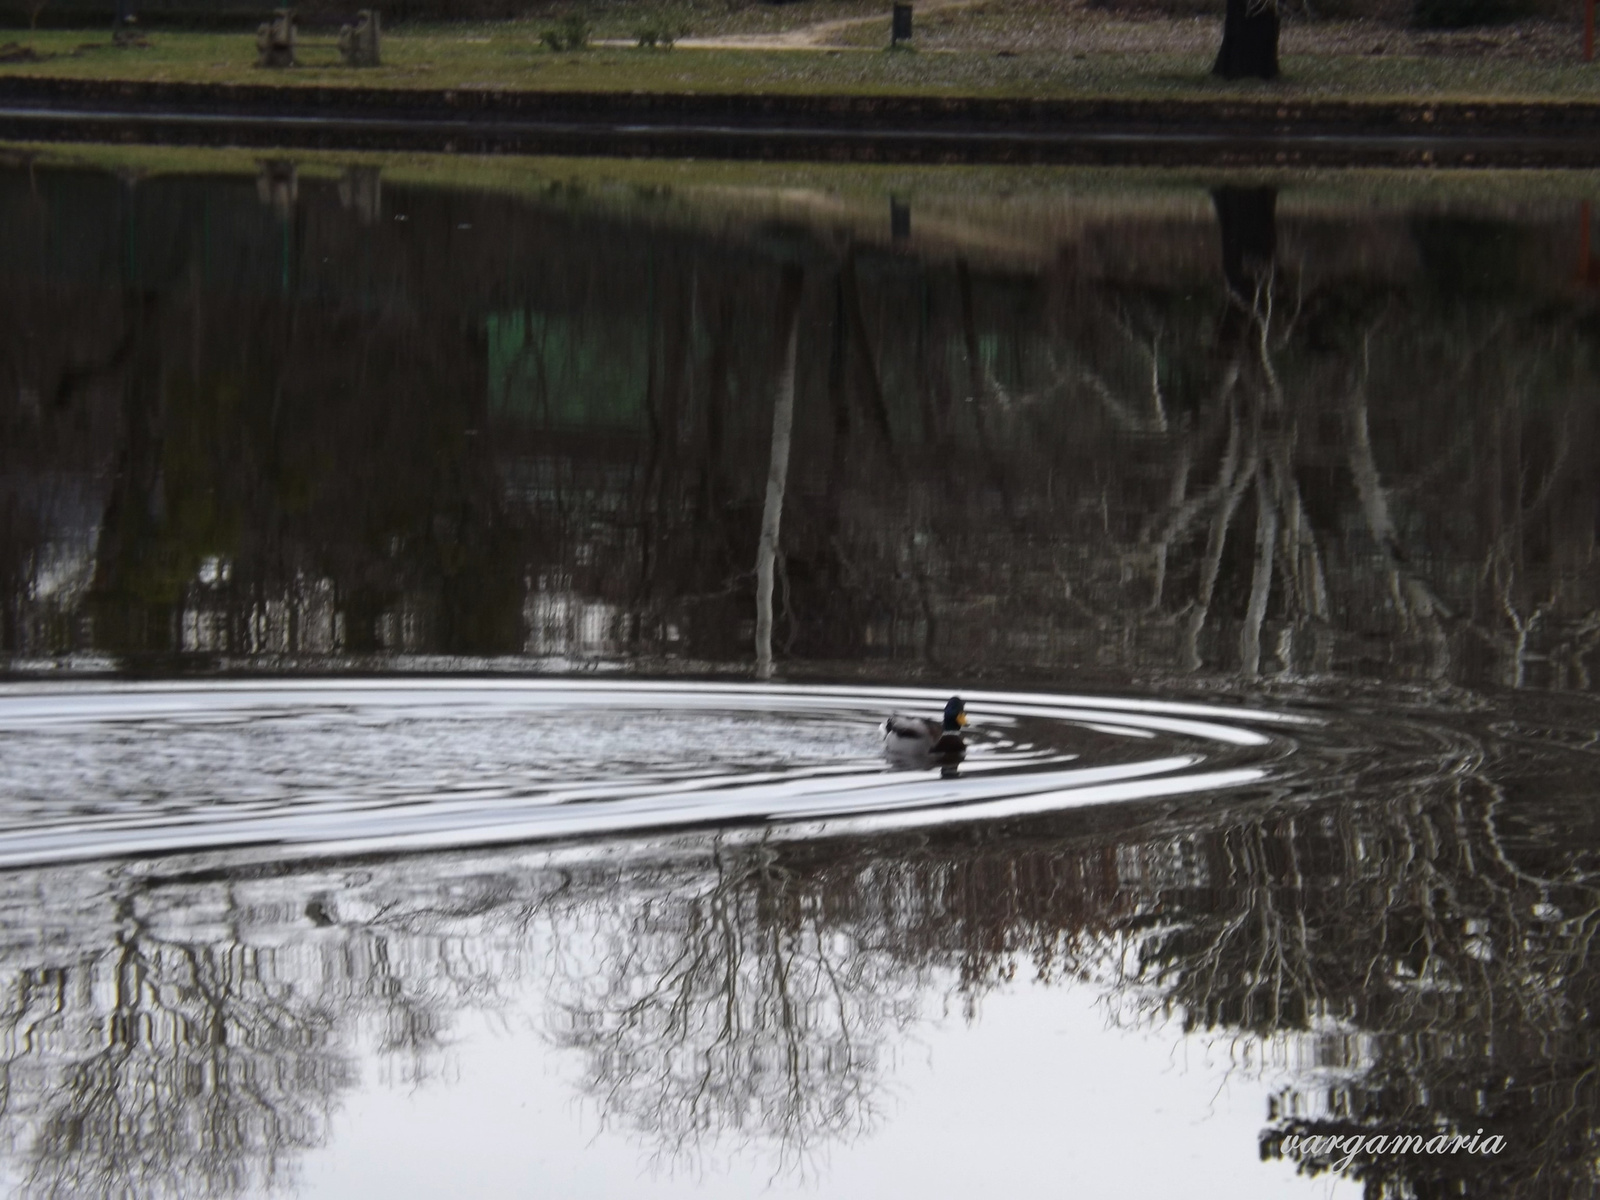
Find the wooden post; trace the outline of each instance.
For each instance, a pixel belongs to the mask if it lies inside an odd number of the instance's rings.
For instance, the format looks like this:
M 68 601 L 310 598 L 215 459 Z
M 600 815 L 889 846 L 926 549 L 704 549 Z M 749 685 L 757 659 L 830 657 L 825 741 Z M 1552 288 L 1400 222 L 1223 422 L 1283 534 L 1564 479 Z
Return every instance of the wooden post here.
M 1593 62 L 1595 42 L 1596 0 L 1585 0 L 1584 62 Z
M 292 9 L 282 8 L 276 10 L 272 21 L 260 25 L 257 32 L 258 66 L 272 68 L 288 68 L 296 66 L 295 50 L 297 39 L 295 16 Z
M 1600 263 L 1593 257 L 1591 231 L 1592 216 L 1590 202 L 1586 200 L 1580 203 L 1580 228 L 1578 269 L 1575 281 L 1579 286 L 1593 288 L 1600 282 Z
M 901 240 L 909 238 L 911 234 L 911 212 L 909 203 L 904 202 L 894 197 L 890 198 L 890 216 L 891 236 L 892 240 Z
M 358 12 L 356 24 L 341 26 L 338 45 L 346 65 L 357 67 L 375 67 L 381 65 L 380 36 L 380 17 L 377 10 L 362 9 Z
M 897 45 L 903 41 L 910 41 L 913 35 L 912 30 L 913 11 L 911 3 L 897 2 L 892 5 L 892 19 L 891 44 Z

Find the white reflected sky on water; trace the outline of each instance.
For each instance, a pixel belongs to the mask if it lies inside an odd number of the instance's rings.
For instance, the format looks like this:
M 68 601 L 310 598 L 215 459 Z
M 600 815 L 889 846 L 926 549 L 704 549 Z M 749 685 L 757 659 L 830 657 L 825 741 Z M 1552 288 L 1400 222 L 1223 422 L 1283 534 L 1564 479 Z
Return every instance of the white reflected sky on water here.
M 1218 753 L 1273 751 L 1304 718 L 1284 713 L 1161 701 L 988 691 L 971 693 L 972 750 L 959 778 L 890 770 L 879 752 L 878 723 L 893 708 L 940 712 L 945 692 L 930 689 L 651 681 L 337 679 L 0 686 L 0 865 L 22 865 L 228 846 L 290 845 L 320 853 L 481 845 L 715 823 L 847 821 L 833 833 L 988 819 L 1248 785 L 1265 777 L 1259 766 L 1214 763 Z M 1051 745 L 1010 735 L 1027 726 Z
M 955 1011 L 903 1045 L 880 1127 L 851 1144 L 833 1147 L 811 1181 L 772 1175 L 772 1160 L 755 1152 L 712 1152 L 699 1173 L 653 1169 L 651 1149 L 624 1131 L 602 1130 L 592 1105 L 575 1100 L 575 1063 L 531 1031 L 532 1014 L 497 1028 L 481 1018 L 459 1027 L 461 1039 L 451 1051 L 452 1079 L 416 1085 L 381 1082 L 370 1069 L 362 1087 L 345 1099 L 328 1147 L 304 1160 L 302 1195 L 320 1197 L 528 1196 L 701 1198 L 799 1195 L 849 1198 L 1015 1196 L 1240 1198 L 1358 1196 L 1359 1184 L 1297 1178 L 1291 1163 L 1259 1161 L 1257 1146 L 1275 1076 L 1228 1064 L 1227 1038 L 1208 1050 L 1204 1038 L 1184 1038 L 1175 1028 L 1115 1029 L 1092 986 L 1020 984 L 984 998 L 979 1018 L 970 1025 Z

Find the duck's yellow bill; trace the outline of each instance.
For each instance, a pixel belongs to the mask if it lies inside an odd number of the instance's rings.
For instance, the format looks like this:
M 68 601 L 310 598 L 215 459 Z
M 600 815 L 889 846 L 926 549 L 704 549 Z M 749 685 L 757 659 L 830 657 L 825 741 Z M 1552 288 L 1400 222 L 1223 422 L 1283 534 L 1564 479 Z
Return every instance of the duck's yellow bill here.
M 965 727 L 968 723 L 968 718 L 965 712 L 963 712 L 956 715 L 956 723 L 960 726 Z

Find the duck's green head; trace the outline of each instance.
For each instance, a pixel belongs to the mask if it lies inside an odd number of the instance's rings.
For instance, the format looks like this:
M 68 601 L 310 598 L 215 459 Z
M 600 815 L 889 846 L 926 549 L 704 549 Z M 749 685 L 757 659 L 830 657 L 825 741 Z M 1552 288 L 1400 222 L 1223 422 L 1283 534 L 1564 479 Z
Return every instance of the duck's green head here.
M 952 696 L 945 707 L 943 721 L 943 727 L 945 731 L 956 731 L 967 724 L 968 720 L 964 707 L 964 702 L 960 696 Z

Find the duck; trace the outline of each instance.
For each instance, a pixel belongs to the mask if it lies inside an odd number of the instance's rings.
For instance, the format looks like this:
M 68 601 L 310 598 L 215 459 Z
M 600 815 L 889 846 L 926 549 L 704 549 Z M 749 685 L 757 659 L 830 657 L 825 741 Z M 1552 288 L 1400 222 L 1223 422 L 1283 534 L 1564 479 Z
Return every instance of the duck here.
M 884 752 L 890 758 L 903 763 L 952 764 L 961 760 L 966 750 L 961 730 L 968 722 L 962 697 L 951 696 L 945 707 L 942 722 L 920 717 L 892 714 L 883 722 Z

